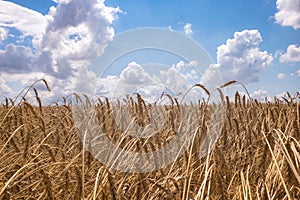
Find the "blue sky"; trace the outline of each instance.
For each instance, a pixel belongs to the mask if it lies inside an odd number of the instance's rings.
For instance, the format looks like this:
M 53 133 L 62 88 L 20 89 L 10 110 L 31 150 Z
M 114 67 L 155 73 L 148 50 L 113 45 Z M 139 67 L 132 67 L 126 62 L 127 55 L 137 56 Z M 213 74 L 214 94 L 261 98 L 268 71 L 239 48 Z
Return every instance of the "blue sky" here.
M 91 44 L 98 44 L 103 51 L 105 47 L 104 41 L 113 40 L 116 35 L 132 29 L 144 27 L 159 27 L 177 31 L 198 42 L 207 52 L 214 62 L 205 73 L 200 75 L 192 81 L 200 82 L 214 78 L 213 69 L 218 69 L 223 77 L 224 81 L 234 79 L 245 83 L 253 97 L 262 99 L 266 96 L 282 95 L 286 90 L 293 94 L 300 90 L 300 0 L 258 0 L 248 1 L 230 0 L 226 1 L 198 0 L 176 0 L 172 1 L 144 0 L 98 0 L 85 1 L 81 0 L 58 0 L 54 1 L 46 0 L 19 0 L 17 1 L 0 1 L 0 60 L 0 92 L 5 96 L 14 96 L 17 91 L 39 78 L 45 78 L 53 89 L 51 94 L 45 93 L 45 97 L 54 99 L 66 95 L 74 90 L 74 85 L 88 85 L 86 81 L 95 80 L 103 90 L 102 93 L 109 96 L 116 85 L 125 85 L 133 82 L 137 84 L 146 83 L 152 85 L 153 77 L 149 78 L 148 72 L 142 69 L 141 61 L 134 60 L 134 55 L 127 59 L 123 60 L 122 67 L 113 66 L 108 77 L 97 78 L 95 74 L 87 69 L 79 72 L 79 64 L 86 61 L 79 56 L 92 50 Z M 191 78 L 191 71 L 183 71 L 181 66 L 189 67 L 188 63 L 182 63 L 175 59 L 173 65 L 168 66 L 184 77 Z M 160 86 L 152 88 L 148 86 L 142 90 L 151 100 L 151 95 L 161 92 Z M 77 14 L 81 8 L 85 15 Z M 129 86 L 125 91 L 130 92 L 133 87 Z

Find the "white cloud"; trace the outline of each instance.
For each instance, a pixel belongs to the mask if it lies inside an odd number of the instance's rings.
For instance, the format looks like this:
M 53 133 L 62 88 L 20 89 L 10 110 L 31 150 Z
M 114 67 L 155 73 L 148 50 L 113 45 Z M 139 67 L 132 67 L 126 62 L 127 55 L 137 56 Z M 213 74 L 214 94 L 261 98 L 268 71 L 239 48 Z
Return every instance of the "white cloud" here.
M 38 84 L 34 86 L 38 91 L 40 97 L 46 105 L 52 102 L 56 102 L 57 100 L 67 96 L 75 92 L 81 94 L 93 95 L 95 91 L 98 79 L 93 72 L 84 69 L 77 72 L 75 72 L 73 76 L 68 77 L 64 79 L 59 79 L 50 75 L 46 74 L 42 72 L 29 72 L 25 74 L 17 73 L 12 74 L 4 73 L 1 74 L 1 77 L 8 83 L 18 84 L 17 91 L 15 85 L 14 92 L 11 87 L 9 90 L 11 91 L 4 94 L 11 97 L 16 95 L 16 92 L 30 85 L 37 80 L 41 79 L 45 79 L 51 89 L 50 93 L 43 84 Z M 2 89 L 0 88 L 0 94 Z
M 6 83 L 10 82 L 15 76 L 19 77 L 18 81 L 23 80 L 20 84 L 24 86 L 30 81 L 34 82 L 38 78 L 47 78 L 51 84 L 53 89 L 52 96 L 48 94 L 49 97 L 53 98 L 74 92 L 74 88 L 81 91 L 87 89 L 82 86 L 89 86 L 87 82 L 98 81 L 94 74 L 84 69 L 80 69 L 83 65 L 86 55 L 97 45 L 100 53 L 102 52 L 107 42 L 113 39 L 114 35 L 114 30 L 111 26 L 112 22 L 117 18 L 116 14 L 119 12 L 119 8 L 106 7 L 103 0 L 91 0 L 87 1 L 75 0 L 57 0 L 58 5 L 55 7 L 51 7 L 48 14 L 44 16 L 37 12 L 10 2 L 0 1 L 0 27 L 0 41 L 5 38 L 9 29 L 14 28 L 21 32 L 20 36 L 15 36 L 15 40 L 21 40 L 27 37 L 32 38 L 32 46 L 23 46 L 15 44 L 9 44 L 4 47 L 4 50 L 0 50 L 0 72 L 7 75 L 4 83 L 2 79 L 0 92 L 5 90 L 6 92 L 11 91 Z
M 5 95 L 10 95 L 12 92 L 11 88 L 7 85 L 5 79 L 3 79 L 0 75 L 0 94 Z M 2 98 L 1 96 L 0 98 Z
M 291 26 L 295 29 L 296 29 L 300 28 L 300 1 L 298 0 L 277 0 L 277 2 L 276 3 L 278 12 L 275 15 L 276 22 L 282 25 L 283 26 Z
M 276 97 L 276 98 L 284 102 L 285 102 L 287 101 L 285 100 L 290 101 L 292 96 L 292 98 L 294 98 L 294 99 L 294 102 L 299 102 L 299 100 L 300 99 L 296 98 L 293 97 L 296 97 L 297 96 L 297 92 L 296 94 L 297 90 L 295 93 L 292 93 L 288 91 L 285 91 L 280 93 L 274 96 Z
M 24 88 L 30 85 L 37 80 L 41 79 L 45 79 L 50 87 L 51 88 L 51 92 L 50 92 L 46 89 L 45 85 L 41 83 L 37 84 L 34 86 L 38 91 L 40 97 L 43 101 L 46 104 L 50 103 L 57 100 L 57 99 L 62 97 L 63 96 L 65 97 L 73 92 L 74 91 L 67 87 L 72 84 L 70 78 L 66 79 L 58 79 L 50 75 L 40 72 L 29 72 L 25 74 L 18 73 L 10 74 L 3 72 L 5 73 L 1 73 L 1 77 L 5 80 L 7 86 L 12 86 L 13 88 L 9 87 L 9 91 L 7 93 L 3 94 L 8 97 L 14 97 L 18 93 Z M 1 92 L 1 87 L 0 89 L 0 94 Z
M 75 0 L 69 1 L 71 2 L 58 4 L 57 7 L 51 7 L 48 15 L 47 16 L 48 24 L 46 29 L 46 33 L 43 39 L 41 46 L 44 50 L 53 52 L 55 58 L 59 58 L 61 57 L 69 59 L 76 59 L 74 60 L 83 59 L 93 49 L 97 46 L 100 51 L 99 54 L 104 48 L 106 43 L 112 39 L 114 35 L 114 29 L 109 25 L 117 18 L 116 13 L 120 12 L 119 8 L 108 7 L 104 5 L 104 0 L 88 0 L 90 1 Z
M 250 95 L 251 97 L 260 101 L 266 100 L 265 99 L 267 96 L 267 91 L 265 90 L 260 90 L 262 89 L 255 91 Z
M 109 93 L 106 93 L 106 96 L 114 97 L 118 98 L 126 94 L 140 93 L 143 97 L 143 98 L 149 102 L 154 102 L 160 96 L 162 92 L 164 92 L 166 87 L 164 83 L 157 79 L 155 79 L 154 75 L 145 70 L 141 65 L 135 62 L 130 62 L 127 66 L 121 73 L 119 77 L 110 77 L 110 83 L 114 85 L 109 87 L 112 89 Z M 104 88 L 104 91 L 109 91 L 106 86 L 107 82 L 106 81 L 108 77 L 100 79 L 100 83 L 104 83 L 101 88 Z
M 191 84 L 189 84 L 188 80 L 186 80 L 184 76 L 178 72 L 178 71 L 171 67 L 166 71 L 161 71 L 162 79 L 165 82 L 162 82 L 165 86 L 167 88 L 174 94 L 183 93 L 187 91 L 191 86 Z
M 184 64 L 182 61 L 172 66 L 166 70 L 166 69 L 156 72 L 149 71 L 143 68 L 143 66 L 135 62 L 130 62 L 123 70 L 119 76 L 109 76 L 102 78 L 98 79 L 98 85 L 96 93 L 98 97 L 99 96 L 103 95 L 107 97 L 114 97 L 119 98 L 126 94 L 140 93 L 145 100 L 149 102 L 153 102 L 157 100 L 163 92 L 165 92 L 173 96 L 174 96 L 180 93 L 183 94 L 192 86 L 189 82 L 184 71 L 180 72 L 175 68 Z M 189 96 L 187 94 L 187 99 Z
M 120 76 L 121 81 L 122 81 L 126 84 L 133 85 L 137 85 L 146 84 L 152 81 L 152 79 L 151 77 L 140 65 L 135 62 L 132 62 L 128 64 L 128 65 L 122 72 Z
M 185 65 L 184 61 L 179 61 L 177 64 L 172 66 L 173 68 L 179 72 L 182 72 L 184 69 Z
M 186 80 L 188 80 L 193 81 L 198 79 L 199 78 L 198 73 L 195 68 L 195 65 L 196 67 L 199 63 L 197 62 L 199 61 L 193 60 L 188 63 L 186 63 L 183 61 L 179 61 L 178 63 L 171 66 L 171 69 L 176 71 L 179 74 Z
M 114 92 L 115 88 L 118 84 L 120 80 L 121 79 L 117 76 L 108 76 L 98 79 L 98 82 L 97 87 L 95 92 L 96 96 L 100 97 L 101 96 L 112 97 L 114 96 Z
M 156 82 L 151 83 L 153 84 L 144 85 L 143 87 L 137 89 L 137 91 L 147 102 L 152 103 L 158 100 L 162 93 L 167 91 L 165 89 L 165 88 L 163 84 L 160 84 Z
M 183 30 L 184 28 L 184 33 L 188 36 L 192 36 L 194 32 L 193 32 L 192 28 L 192 24 L 188 23 L 185 24 Z
M 290 45 L 289 45 L 287 49 L 287 52 L 282 55 L 281 54 L 280 61 L 280 62 L 285 63 L 296 62 L 300 62 L 300 46 L 296 47 L 298 46 L 294 44 Z
M 49 13 L 45 16 L 35 11 L 31 10 L 10 2 L 0 1 L 1 8 L 5 8 L 0 10 L 0 25 L 9 28 L 15 28 L 19 30 L 24 34 L 20 37 L 31 36 L 33 37 L 32 43 L 35 50 L 35 56 L 43 56 L 43 60 L 46 56 L 53 68 L 58 67 L 60 63 L 66 64 L 70 66 L 69 60 L 83 60 L 89 52 L 97 45 L 103 52 L 106 42 L 112 40 L 114 33 L 114 29 L 109 25 L 117 18 L 116 13 L 119 12 L 119 8 L 106 7 L 103 0 L 91 0 L 89 1 L 73 0 L 71 1 L 58 1 L 59 4 L 55 7 L 51 7 Z
M 5 40 L 7 38 L 8 30 L 4 28 L 0 27 L 0 45 L 1 43 L 1 42 Z
M 275 96 L 280 99 L 283 98 L 288 98 L 287 92 L 286 91 L 281 93 L 280 93 L 276 95 Z
M 70 88 L 77 91 L 75 92 L 80 94 L 83 93 L 89 95 L 94 95 L 96 87 L 95 89 L 95 87 L 97 84 L 99 79 L 94 72 L 91 71 L 86 69 L 81 69 L 76 75 L 73 80 L 73 84 L 69 86 L 75 88 Z
M 65 97 L 74 92 L 82 94 L 101 96 L 105 96 L 109 98 L 117 98 L 124 97 L 125 94 L 132 94 L 136 92 L 140 93 L 146 101 L 151 102 L 157 101 L 163 92 L 175 96 L 180 93 L 183 94 L 193 85 L 189 83 L 187 73 L 192 73 L 192 70 L 184 70 L 190 67 L 191 63 L 180 62 L 171 66 L 167 69 L 163 68 L 163 71 L 149 71 L 141 65 L 135 62 L 131 62 L 123 69 L 119 76 L 115 76 L 97 77 L 95 73 L 84 68 L 80 70 L 74 71 L 74 75 L 60 79 L 48 74 L 43 73 L 45 72 L 29 71 L 25 74 L 19 73 L 11 73 L 5 72 L 1 74 L 0 85 L 0 93 L 9 96 L 15 96 L 14 91 L 9 87 L 7 83 L 12 83 L 19 82 L 20 86 L 19 89 L 23 88 L 31 84 L 38 79 L 46 79 L 52 91 L 48 92 L 42 84 L 35 86 L 38 90 L 40 96 L 45 104 L 57 101 L 61 97 Z M 192 91 L 186 96 L 185 100 L 195 100 L 197 94 L 199 94 Z
M 286 74 L 282 73 L 278 73 L 277 76 L 278 79 L 282 79 L 286 77 Z
M 41 37 L 41 36 L 44 32 L 47 24 L 46 19 L 43 15 L 35 11 L 18 5 L 11 2 L 4 1 L 0 1 L 0 8 L 1 6 L 0 15 L 0 26 L 6 27 L 9 28 L 15 28 L 22 32 L 25 36 Z
M 235 32 L 233 38 L 226 41 L 226 43 L 218 47 L 217 54 L 217 64 L 212 64 L 205 72 L 202 77 L 202 81 L 208 83 L 212 83 L 215 85 L 219 85 L 223 83 L 213 83 L 217 76 L 221 76 L 224 82 L 231 80 L 236 80 L 246 84 L 249 83 L 258 81 L 259 76 L 261 71 L 267 66 L 271 65 L 273 59 L 272 55 L 265 51 L 260 51 L 259 46 L 262 41 L 262 37 L 258 30 L 246 30 L 239 32 Z

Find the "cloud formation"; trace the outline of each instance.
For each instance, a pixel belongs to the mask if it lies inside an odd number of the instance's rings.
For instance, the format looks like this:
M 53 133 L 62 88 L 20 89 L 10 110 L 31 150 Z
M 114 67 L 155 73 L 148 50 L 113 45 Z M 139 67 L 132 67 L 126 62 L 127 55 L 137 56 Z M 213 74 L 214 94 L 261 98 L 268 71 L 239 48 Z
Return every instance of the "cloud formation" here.
M 35 38 L 41 37 L 44 33 L 47 24 L 45 16 L 44 16 L 38 12 L 18 5 L 11 2 L 4 1 L 0 1 L 0 8 L 1 6 L 0 15 L 0 27 L 14 28 L 20 31 L 23 35 L 24 36 L 32 36 Z
M 0 76 L 0 91 L 2 95 L 9 95 L 12 91 L 10 87 L 8 86 L 7 85 L 4 79 Z
M 300 27 L 300 1 L 298 0 L 277 0 L 277 2 L 276 3 L 278 12 L 275 15 L 275 21 L 283 26 L 290 26 L 294 28 L 295 29 L 299 29 Z
M 146 84 L 153 81 L 151 77 L 139 64 L 135 62 L 132 62 L 128 64 L 128 65 L 122 72 L 120 76 L 120 78 L 125 84 L 134 85 L 139 85 Z
M 208 83 L 213 82 L 216 77 L 221 75 L 224 83 L 231 80 L 236 80 L 245 83 L 245 84 L 259 81 L 259 75 L 261 71 L 272 63 L 273 59 L 272 55 L 265 51 L 260 51 L 259 46 L 262 41 L 261 35 L 258 30 L 242 30 L 244 31 L 234 33 L 234 37 L 232 39 L 228 39 L 225 44 L 222 45 L 217 48 L 217 64 L 212 64 L 205 72 L 202 77 L 202 81 Z
M 189 35 L 189 37 L 193 35 L 194 32 L 193 32 L 192 28 L 192 24 L 188 23 L 187 22 L 184 26 L 184 32 L 188 37 Z
M 286 74 L 282 73 L 278 73 L 277 76 L 278 79 L 282 79 L 286 77 Z
M 1 42 L 5 40 L 7 36 L 8 31 L 6 30 L 8 29 L 2 28 L 0 26 L 0 45 L 1 43 Z
M 41 48 L 44 50 L 52 50 L 54 57 L 58 59 L 62 58 L 76 60 L 84 59 L 91 50 L 98 46 L 98 49 L 103 50 L 107 42 L 112 40 L 114 35 L 114 30 L 111 26 L 111 23 L 117 18 L 116 14 L 120 9 L 104 6 L 104 0 L 91 0 L 87 1 L 77 0 L 73 0 L 66 3 L 60 3 L 55 7 L 51 7 L 49 12 L 46 17 L 48 22 L 45 35 L 41 43 Z
M 32 71 L 33 69 L 32 65 L 36 58 L 32 53 L 32 49 L 28 47 L 22 46 L 17 46 L 13 44 L 8 44 L 5 48 L 4 50 L 0 50 L 0 71 L 4 71 L 7 73 L 22 73 Z
M 190 64 L 181 61 L 167 69 L 162 69 L 155 72 L 151 71 L 151 69 L 146 70 L 143 66 L 135 62 L 129 63 L 122 71 L 119 76 L 109 76 L 98 79 L 98 84 L 96 92 L 96 96 L 104 96 L 113 98 L 117 98 L 121 97 L 126 94 L 140 93 L 146 101 L 151 102 L 155 102 L 161 95 L 164 92 L 173 96 L 175 96 L 180 93 L 184 94 L 192 85 L 187 78 L 187 74 L 193 70 L 187 70 L 184 68 L 189 68 Z M 91 88 L 95 88 L 92 85 Z
M 48 14 L 44 16 L 36 11 L 20 6 L 11 2 L 0 1 L 0 43 L 5 40 L 11 30 L 17 30 L 21 33 L 13 36 L 15 40 L 23 40 L 27 38 L 26 44 L 9 43 L 0 52 L 0 73 L 6 74 L 7 79 L 1 79 L 1 84 L 0 93 L 5 91 L 8 92 L 8 83 L 12 81 L 12 77 L 17 75 L 26 73 L 26 76 L 39 77 L 46 77 L 54 84 L 53 88 L 59 86 L 61 90 L 69 91 L 73 88 L 72 84 L 75 84 L 75 77 L 81 77 L 91 80 L 92 75 L 83 69 L 80 69 L 83 65 L 86 56 L 94 47 L 98 46 L 99 54 L 103 50 L 107 42 L 113 39 L 114 35 L 114 30 L 111 25 L 116 18 L 120 8 L 105 7 L 104 0 L 91 0 L 87 1 L 75 0 L 57 0 L 58 5 L 50 8 Z M 22 81 L 22 85 L 27 83 Z
M 287 52 L 280 56 L 280 62 L 283 63 L 293 63 L 300 62 L 300 46 L 298 46 L 294 44 L 290 45 L 289 45 L 287 49 Z
M 76 0 L 72 0 L 67 3 L 64 1 L 60 2 L 56 7 L 51 7 L 49 12 L 45 17 L 37 12 L 9 2 L 0 1 L 1 8 L 0 15 L 0 26 L 17 29 L 23 34 L 22 37 L 28 36 L 32 36 L 32 45 L 33 49 L 25 46 L 18 46 L 10 43 L 0 54 L 0 58 L 8 58 L 0 61 L 0 69 L 6 69 L 7 73 L 28 72 L 37 70 L 50 74 L 59 78 L 65 78 L 73 74 L 72 69 L 77 65 L 73 65 L 72 61 L 84 60 L 86 55 L 97 45 L 103 52 L 106 42 L 112 40 L 114 33 L 111 23 L 116 19 L 116 13 L 120 10 L 117 8 L 106 7 L 103 1 L 92 0 L 88 1 Z M 13 64 L 12 59 L 17 60 L 18 64 Z
M 267 91 L 265 90 L 259 89 L 261 90 L 257 90 L 253 92 L 250 96 L 252 97 L 250 98 L 258 99 L 256 100 L 263 101 L 267 96 Z

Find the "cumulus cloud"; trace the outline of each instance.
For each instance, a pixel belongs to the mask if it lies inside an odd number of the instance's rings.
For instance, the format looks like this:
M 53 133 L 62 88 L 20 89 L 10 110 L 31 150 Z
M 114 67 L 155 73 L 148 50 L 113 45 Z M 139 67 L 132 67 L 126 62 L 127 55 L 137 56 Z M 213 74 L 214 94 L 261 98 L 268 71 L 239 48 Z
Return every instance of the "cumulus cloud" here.
M 94 0 L 87 1 L 75 0 L 70 1 L 57 1 L 58 5 L 56 7 L 52 6 L 48 14 L 45 16 L 37 12 L 10 2 L 0 1 L 1 10 L 0 13 L 0 26 L 18 29 L 23 34 L 22 37 L 29 36 L 33 37 L 32 41 L 33 47 L 35 50 L 35 56 L 47 56 L 51 61 L 52 67 L 60 63 L 67 64 L 69 60 L 81 60 L 96 46 L 105 47 L 106 42 L 112 40 L 114 34 L 114 30 L 111 26 L 111 23 L 117 18 L 116 14 L 120 9 L 105 6 L 104 1 Z
M 188 23 L 185 24 L 183 30 L 184 28 L 184 33 L 188 36 L 192 36 L 194 32 L 193 32 L 192 28 L 192 24 Z
M 8 83 L 13 83 L 20 82 L 22 86 L 27 86 L 39 79 L 46 79 L 51 88 L 51 92 L 48 92 L 43 85 L 38 85 L 34 87 L 38 89 L 40 96 L 45 103 L 50 103 L 67 96 L 75 91 L 79 94 L 85 94 L 91 97 L 95 96 L 105 96 L 109 98 L 122 98 L 126 94 L 130 94 L 137 93 L 141 94 L 146 101 L 151 102 L 157 101 L 163 92 L 175 96 L 181 93 L 182 96 L 192 85 L 187 78 L 187 73 L 193 70 L 185 70 L 186 67 L 189 68 L 191 63 L 180 62 L 171 66 L 167 69 L 163 68 L 160 72 L 159 70 L 154 72 L 149 69 L 143 68 L 143 66 L 135 62 L 132 62 L 127 65 L 118 76 L 97 77 L 95 73 L 84 68 L 75 72 L 73 76 L 65 79 L 59 79 L 49 74 L 46 74 L 42 72 L 32 71 L 26 73 L 26 75 L 19 73 L 6 73 L 1 74 L 0 86 L 0 93 L 9 96 L 13 96 L 13 91 L 9 88 Z M 193 93 L 189 93 L 186 97 L 187 103 L 190 100 L 195 100 L 197 94 Z
M 199 78 L 198 73 L 195 68 L 196 67 L 193 67 L 198 65 L 198 61 L 193 60 L 188 63 L 183 62 L 185 61 L 180 61 L 176 64 L 174 64 L 171 66 L 171 70 L 174 70 L 179 74 L 186 80 L 191 80 L 189 81 L 197 80 Z
M 267 96 L 267 91 L 265 90 L 260 90 L 262 89 L 254 91 L 250 96 L 251 96 L 251 97 L 260 101 L 263 101 Z
M 98 79 L 98 82 L 97 87 L 95 93 L 95 95 L 99 97 L 101 96 L 112 97 L 114 96 L 114 92 L 115 88 L 118 84 L 120 80 L 119 76 L 108 76 Z
M 99 88 L 104 88 L 104 91 L 109 91 L 106 96 L 114 97 L 118 98 L 126 94 L 140 93 L 147 101 L 152 102 L 159 97 L 164 90 L 165 85 L 159 81 L 155 80 L 154 76 L 147 71 L 139 64 L 135 62 L 130 62 L 123 70 L 119 76 L 115 76 L 107 77 L 100 79 L 100 82 L 104 84 Z M 110 83 L 114 85 L 107 88 L 106 83 L 107 85 L 107 79 L 109 79 Z
M 77 0 L 68 1 L 64 1 L 55 7 L 51 7 L 50 11 L 46 17 L 48 22 L 45 35 L 42 42 L 41 47 L 45 50 L 50 50 L 55 53 L 55 57 L 60 57 L 77 60 L 85 58 L 88 53 L 97 46 L 99 50 L 103 51 L 105 44 L 113 38 L 114 34 L 114 29 L 109 25 L 117 18 L 116 13 L 119 12 L 119 8 L 106 7 L 103 0 L 91 0 L 87 1 Z
M 22 46 L 18 46 L 11 43 L 6 46 L 4 50 L 0 50 L 0 71 L 13 74 L 16 73 L 40 72 L 50 75 L 60 79 L 63 79 L 73 75 L 74 71 L 70 64 L 68 60 L 60 59 L 62 60 L 54 60 L 51 52 L 45 52 L 47 51 L 42 52 L 38 51 L 34 53 L 30 47 Z
M 99 78 L 96 92 L 95 92 L 97 96 L 103 96 L 117 98 L 124 96 L 126 94 L 130 94 L 137 93 L 141 94 L 146 101 L 151 102 L 155 102 L 161 95 L 164 92 L 174 96 L 178 94 L 183 94 L 192 86 L 189 82 L 183 69 L 183 66 L 190 65 L 189 63 L 185 64 L 182 61 L 178 63 L 171 66 L 167 69 L 163 69 L 157 72 L 150 71 L 143 68 L 143 66 L 135 62 L 129 63 L 122 71 L 119 76 L 110 76 Z M 90 87 L 94 87 L 93 85 Z
M 276 3 L 278 12 L 275 15 L 276 22 L 282 25 L 283 26 L 291 26 L 295 29 L 296 29 L 300 28 L 300 1 L 298 0 L 277 0 L 277 2 Z
M 278 79 L 282 79 L 286 77 L 286 74 L 282 73 L 278 73 L 277 76 Z
M 4 50 L 0 50 L 0 70 L 9 73 L 15 73 L 26 72 L 31 71 L 32 67 L 31 65 L 32 63 L 36 58 L 32 53 L 32 49 L 28 47 L 22 46 L 17 46 L 13 44 L 10 44 L 6 46 Z
M 165 87 L 172 91 L 173 95 L 180 93 L 184 93 L 189 89 L 191 85 L 189 83 L 184 77 L 182 74 L 178 73 L 178 71 L 173 68 L 170 68 L 166 71 L 161 71 L 162 79 L 163 81 L 164 79 L 163 85 L 164 83 Z
M 162 84 L 156 83 L 158 82 L 154 82 L 151 84 L 145 85 L 142 87 L 137 89 L 137 91 L 147 102 L 152 103 L 158 100 L 162 93 L 167 91 L 164 85 Z
M 300 46 L 298 46 L 294 44 L 290 45 L 289 45 L 287 49 L 287 52 L 281 55 L 280 58 L 280 62 L 284 63 L 299 62 L 300 62 Z
M 96 81 L 95 75 L 82 68 L 86 56 L 93 48 L 97 46 L 101 54 L 107 42 L 113 39 L 114 35 L 114 30 L 111 26 L 112 22 L 116 19 L 119 8 L 106 7 L 103 0 L 92 0 L 88 1 L 74 0 L 56 0 L 57 5 L 50 8 L 48 14 L 44 16 L 36 11 L 20 6 L 11 2 L 0 1 L 0 42 L 6 38 L 7 32 L 11 29 L 17 29 L 22 35 L 15 35 L 16 39 L 32 38 L 31 43 L 26 46 L 11 44 L 6 45 L 3 50 L 0 50 L 0 72 L 11 75 L 6 77 L 11 80 L 13 76 L 26 75 L 23 79 L 29 75 L 37 79 L 43 73 L 43 77 L 47 77 L 53 85 L 54 89 L 58 91 L 58 96 L 64 92 L 59 92 L 58 87 L 65 91 L 73 92 L 74 86 L 84 85 L 85 81 Z M 0 92 L 9 91 L 2 82 L 3 87 L 0 88 Z M 21 82 L 25 87 L 26 82 Z M 80 89 L 85 90 L 85 88 Z
M 260 51 L 259 46 L 262 41 L 261 35 L 258 30 L 245 30 L 243 31 L 234 33 L 234 37 L 232 39 L 228 39 L 225 44 L 222 45 L 217 48 L 217 64 L 212 64 L 205 72 L 202 77 L 202 81 L 208 83 L 213 83 L 216 78 L 221 75 L 224 82 L 226 82 L 233 79 L 242 82 L 246 84 L 258 81 L 260 72 L 267 66 L 271 65 L 273 59 L 272 55 L 265 51 Z M 223 84 L 221 83 L 216 83 L 213 85 L 219 84 Z
M 150 102 L 154 102 L 158 100 L 162 93 L 166 93 L 173 96 L 182 95 L 190 88 L 192 87 L 191 78 L 198 77 L 192 66 L 196 65 L 195 61 L 187 63 L 181 61 L 167 68 L 163 68 L 160 70 L 152 70 L 148 68 L 144 68 L 141 64 L 134 62 L 130 62 L 122 71 L 119 76 L 108 76 L 100 78 L 101 77 L 96 78 L 92 72 L 84 72 L 78 79 L 80 80 L 73 84 L 80 89 L 81 92 L 87 94 L 94 94 L 97 96 L 105 96 L 111 98 L 122 98 L 124 95 L 137 93 L 141 94 L 146 101 Z M 196 95 L 201 95 L 199 91 L 192 91 L 184 97 L 186 102 L 195 101 L 198 96 Z M 83 77 L 83 81 L 79 79 Z M 97 82 L 97 86 L 95 86 L 95 82 Z M 78 73 L 82 74 L 82 72 Z
M 120 78 L 125 84 L 134 85 L 139 85 L 148 83 L 152 81 L 152 79 L 150 75 L 137 63 L 136 62 L 132 62 L 128 64 L 128 65 L 122 72 L 120 76 Z

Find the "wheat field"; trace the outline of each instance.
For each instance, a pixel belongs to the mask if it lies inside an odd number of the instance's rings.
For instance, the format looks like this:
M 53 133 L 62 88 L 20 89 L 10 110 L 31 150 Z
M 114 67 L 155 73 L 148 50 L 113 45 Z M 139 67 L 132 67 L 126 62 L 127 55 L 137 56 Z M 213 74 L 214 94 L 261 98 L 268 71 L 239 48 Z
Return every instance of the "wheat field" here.
M 86 149 L 81 141 L 79 133 L 75 126 L 72 111 L 72 100 L 66 98 L 61 102 L 55 102 L 50 105 L 44 105 L 41 101 L 37 91 L 33 85 L 28 90 L 32 91 L 34 95 L 29 102 L 25 92 L 17 101 L 7 98 L 3 101 L 0 110 L 0 199 L 7 199 L 129 199 L 180 199 L 184 200 L 197 199 L 300 199 L 300 114 L 299 93 L 286 99 L 275 99 L 271 102 L 260 102 L 237 93 L 230 102 L 228 95 L 223 98 L 226 106 L 225 122 L 220 136 L 211 152 L 205 156 L 199 158 L 199 149 L 209 126 L 209 115 L 210 105 L 203 101 L 189 105 L 191 109 L 196 109 L 203 113 L 196 118 L 199 123 L 196 135 L 191 146 L 173 163 L 155 171 L 144 173 L 123 172 L 104 165 L 92 156 Z M 154 137 L 150 140 L 137 139 L 133 137 L 124 137 L 122 132 L 117 126 L 111 111 L 111 106 L 115 103 L 106 98 L 100 98 L 94 104 L 99 125 L 115 144 L 127 150 L 135 151 L 150 152 L 160 148 L 173 138 L 180 124 L 180 117 L 178 113 L 182 107 L 173 97 L 167 96 L 173 103 L 169 105 L 161 105 L 149 104 L 137 93 L 137 98 L 128 97 L 129 109 L 135 117 L 135 121 L 143 126 L 148 123 L 147 112 L 150 106 L 162 107 L 168 111 L 165 125 L 158 137 Z

